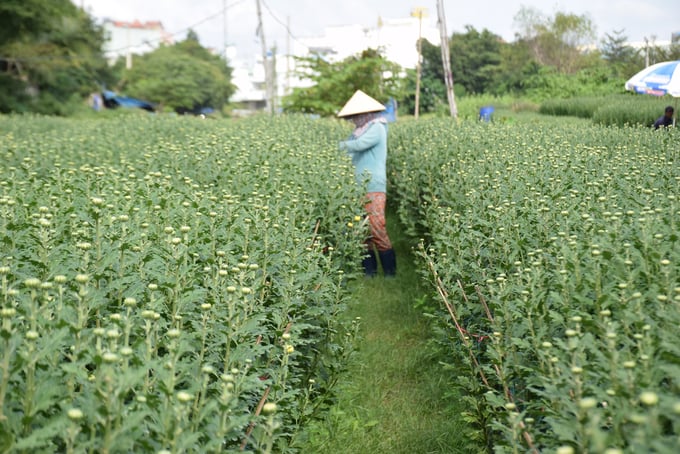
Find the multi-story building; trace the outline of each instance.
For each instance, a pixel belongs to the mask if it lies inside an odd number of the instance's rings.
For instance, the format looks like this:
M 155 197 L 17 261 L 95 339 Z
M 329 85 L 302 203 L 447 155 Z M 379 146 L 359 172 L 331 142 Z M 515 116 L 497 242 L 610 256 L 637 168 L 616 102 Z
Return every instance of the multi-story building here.
M 331 62 L 337 62 L 351 56 L 356 55 L 369 48 L 380 49 L 387 60 L 396 63 L 405 69 L 414 69 L 418 61 L 417 43 L 420 36 L 435 45 L 439 45 L 440 37 L 438 28 L 433 26 L 429 17 L 414 15 L 406 18 L 385 19 L 379 18 L 374 26 L 346 25 L 326 27 L 321 36 L 291 39 L 291 48 L 283 50 L 276 48 L 276 54 L 268 53 L 268 63 L 274 68 L 277 105 L 282 97 L 290 93 L 293 88 L 308 85 L 310 81 L 296 77 L 295 57 L 304 57 L 312 55 L 319 55 Z M 231 100 L 250 107 L 263 107 L 265 103 L 265 74 L 262 55 L 255 59 L 254 65 L 249 65 L 234 58 L 228 63 L 234 67 L 234 84 L 239 88 Z
M 162 44 L 173 44 L 173 36 L 166 32 L 160 21 L 153 21 L 141 22 L 136 20 L 131 22 L 105 19 L 102 24 L 108 38 L 104 47 L 104 54 L 109 62 L 113 63 L 121 57 L 126 57 L 126 67 L 130 68 L 132 65 L 132 54 L 141 54 L 152 51 Z
M 417 44 L 419 36 L 439 46 L 439 30 L 432 25 L 430 17 L 414 15 L 406 18 L 377 19 L 375 24 L 369 27 L 353 24 L 327 27 L 320 36 L 290 39 L 285 49 L 278 47 L 268 52 L 267 62 L 274 75 L 275 106 L 280 105 L 280 100 L 294 88 L 309 85 L 309 80 L 298 77 L 295 57 L 319 55 L 331 62 L 338 62 L 369 48 L 380 49 L 385 57 L 405 69 L 415 68 L 418 60 Z M 103 51 L 111 64 L 123 56 L 129 69 L 134 63 L 131 56 L 152 51 L 162 44 L 173 44 L 173 37 L 164 30 L 162 23 L 158 21 L 122 21 L 106 19 L 102 23 L 108 38 Z M 259 110 L 266 106 L 265 72 L 261 53 L 249 60 L 236 58 L 236 49 L 230 47 L 227 52 L 229 65 L 233 68 L 232 78 L 238 90 L 230 101 L 240 103 L 246 110 Z

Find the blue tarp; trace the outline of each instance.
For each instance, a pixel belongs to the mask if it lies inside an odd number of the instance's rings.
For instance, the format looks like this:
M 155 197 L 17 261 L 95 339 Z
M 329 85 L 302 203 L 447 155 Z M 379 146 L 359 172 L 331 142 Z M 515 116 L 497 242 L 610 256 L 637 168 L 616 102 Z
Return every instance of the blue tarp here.
M 480 109 L 479 115 L 479 119 L 480 121 L 489 122 L 491 121 L 493 112 L 494 112 L 494 107 L 492 106 L 485 106 Z
M 108 90 L 104 90 L 102 93 L 102 97 L 104 104 L 107 108 L 114 108 L 118 107 L 131 108 L 140 108 L 152 112 L 155 110 L 154 106 L 149 102 L 137 99 L 116 94 L 115 92 Z
M 394 98 L 390 98 L 385 105 L 385 111 L 383 111 L 383 115 L 388 122 L 395 122 L 397 113 L 397 103 Z

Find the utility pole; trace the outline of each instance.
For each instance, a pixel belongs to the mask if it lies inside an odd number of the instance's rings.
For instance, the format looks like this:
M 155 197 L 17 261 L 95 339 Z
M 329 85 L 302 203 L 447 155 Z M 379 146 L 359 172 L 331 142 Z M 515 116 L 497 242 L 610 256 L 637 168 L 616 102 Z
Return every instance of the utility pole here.
M 269 68 L 269 80 L 270 112 L 275 113 L 278 107 L 277 102 L 278 86 L 277 79 L 278 81 L 276 56 L 277 54 L 277 48 L 276 43 L 272 49 L 271 47 L 271 57 L 268 62 Z
M 223 0 L 223 43 L 224 49 L 223 47 L 223 52 L 225 63 L 226 64 L 228 60 L 227 57 L 227 51 L 228 47 L 227 38 L 227 0 Z
M 267 49 L 263 27 L 261 9 L 261 4 L 260 0 L 256 0 L 258 23 L 258 34 L 260 39 L 262 50 L 262 62 L 264 70 L 265 80 L 265 111 L 270 114 L 273 114 L 272 97 L 272 84 L 270 67 L 268 63 L 267 53 Z
M 129 70 L 132 68 L 132 61 L 131 38 L 131 29 L 130 31 L 131 24 L 127 22 L 126 27 L 126 38 L 127 42 L 126 51 L 126 69 Z
M 647 37 L 644 37 L 645 47 L 645 67 L 648 67 L 649 65 L 649 41 Z
M 453 78 L 450 61 L 448 36 L 447 34 L 443 0 L 438 0 L 437 4 L 438 18 L 441 41 L 441 45 L 442 61 L 445 78 L 446 87 L 451 116 L 457 120 L 458 114 L 454 93 Z
M 416 83 L 415 104 L 415 108 L 414 115 L 415 119 L 419 118 L 420 91 L 422 64 L 422 19 L 424 15 L 427 16 L 427 9 L 423 7 L 417 7 L 412 10 L 411 17 L 417 17 L 419 21 L 419 31 L 417 45 L 418 56 L 417 65 Z
M 287 39 L 286 44 L 287 42 L 286 57 L 286 85 L 284 91 L 285 95 L 289 95 L 291 90 L 291 63 L 290 65 L 291 57 L 291 43 L 290 20 L 290 16 L 287 16 L 287 24 L 286 28 L 287 34 Z
M 651 35 L 649 40 L 645 37 L 646 47 L 646 65 L 648 66 L 657 63 L 656 57 L 657 59 L 656 42 L 656 35 Z

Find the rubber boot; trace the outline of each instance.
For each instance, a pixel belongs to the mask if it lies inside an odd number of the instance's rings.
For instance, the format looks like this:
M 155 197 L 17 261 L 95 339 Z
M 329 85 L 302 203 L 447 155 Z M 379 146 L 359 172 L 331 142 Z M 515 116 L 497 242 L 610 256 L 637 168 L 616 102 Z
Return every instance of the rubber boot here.
M 368 249 L 366 257 L 362 260 L 362 264 L 364 268 L 365 275 L 368 277 L 372 277 L 376 275 L 378 268 L 377 259 L 374 250 Z
M 380 259 L 382 266 L 385 277 L 392 277 L 396 275 L 397 268 L 396 257 L 395 253 L 393 249 L 388 250 L 379 252 Z

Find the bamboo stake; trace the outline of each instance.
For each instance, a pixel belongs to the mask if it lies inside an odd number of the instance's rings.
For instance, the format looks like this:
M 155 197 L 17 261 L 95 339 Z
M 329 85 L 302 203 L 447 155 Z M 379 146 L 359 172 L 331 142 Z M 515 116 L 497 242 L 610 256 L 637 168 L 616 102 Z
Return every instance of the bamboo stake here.
M 494 364 L 494 368 L 499 379 L 503 385 L 504 393 L 509 402 L 514 402 L 512 395 L 504 379 L 501 371 L 497 364 Z M 479 286 L 475 285 L 475 290 L 486 313 L 487 317 L 491 323 L 494 323 L 494 319 L 489 308 L 485 298 L 482 294 Z M 529 447 L 534 453 L 538 453 L 538 451 L 535 447 L 531 436 L 526 429 L 526 426 L 523 421 L 519 421 L 519 426 L 522 431 L 523 436 Z
M 266 389 L 257 406 L 254 416 L 256 417 L 260 415 L 263 408 L 265 404 L 271 390 L 271 385 L 266 388 Z M 243 451 L 247 445 L 249 437 L 254 429 L 255 425 L 254 419 L 250 424 L 242 441 L 240 448 L 241 451 Z M 285 328 L 284 333 L 288 333 L 292 326 L 292 322 L 289 322 Z M 262 337 L 260 334 L 257 339 L 256 344 L 257 346 L 261 341 Z
M 487 378 L 472 350 L 469 339 L 469 333 L 460 324 L 456 315 L 455 309 L 449 300 L 448 295 L 432 261 L 428 260 L 430 270 L 435 278 L 437 290 L 453 321 L 465 345 L 479 375 L 484 384 L 489 388 L 490 386 Z M 530 450 L 535 454 L 539 453 L 533 442 L 533 438 L 528 432 L 526 426 L 523 421 L 519 421 L 518 425 L 522 431 L 522 435 Z M 498 365 L 494 364 L 494 369 L 498 377 L 502 384 L 504 393 L 508 402 L 513 402 L 513 398 L 507 385 L 502 378 L 502 374 Z M 483 298 L 477 287 L 476 288 L 488 317 L 493 324 L 493 318 L 484 298 Z M 469 303 L 465 290 L 460 280 L 456 281 L 461 290 L 465 302 Z
M 428 259 L 428 264 L 432 273 L 436 280 L 436 287 L 440 296 L 452 319 L 473 363 L 485 385 L 489 387 L 488 381 L 483 371 L 472 350 L 467 332 L 460 324 L 453 305 L 449 302 L 448 295 L 440 278 L 436 270 L 432 261 Z

